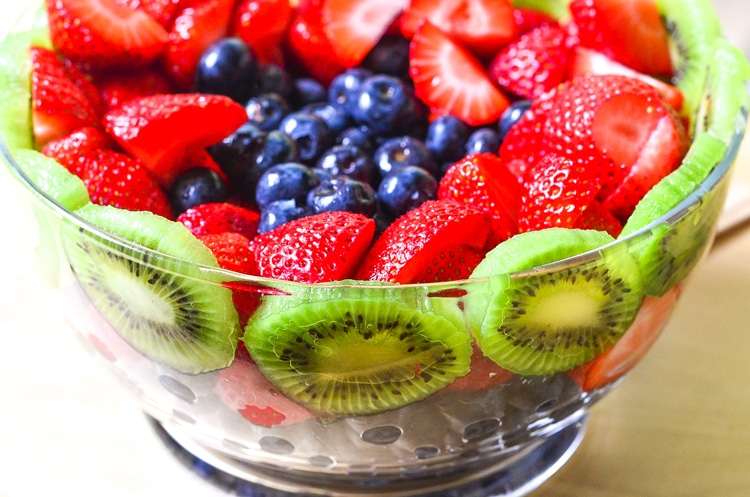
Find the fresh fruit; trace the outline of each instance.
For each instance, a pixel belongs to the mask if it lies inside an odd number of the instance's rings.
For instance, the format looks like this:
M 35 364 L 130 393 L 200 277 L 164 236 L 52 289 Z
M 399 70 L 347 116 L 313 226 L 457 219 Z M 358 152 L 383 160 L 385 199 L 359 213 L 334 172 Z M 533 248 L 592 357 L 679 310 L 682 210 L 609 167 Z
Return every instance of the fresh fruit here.
M 477 59 L 439 29 L 429 22 L 425 22 L 415 32 L 410 51 L 410 75 L 414 81 L 415 93 L 434 113 L 448 113 L 460 118 L 469 125 L 483 125 L 497 120 L 509 104 L 507 97 L 491 82 L 486 72 Z
M 622 245 L 608 245 L 615 239 L 603 232 L 555 228 L 517 235 L 489 252 L 472 274 L 472 278 L 488 278 L 489 295 L 481 292 L 466 295 L 466 310 L 476 339 L 483 353 L 505 369 L 524 375 L 549 375 L 569 370 L 587 362 L 614 344 L 627 329 L 635 317 L 643 298 L 641 278 L 637 263 Z M 598 251 L 597 256 L 579 264 L 539 270 L 541 266 L 591 251 Z
M 272 384 L 265 378 L 246 350 L 245 346 L 241 343 L 238 347 L 235 359 L 230 367 L 219 371 L 217 376 L 216 389 L 217 394 L 223 403 L 236 411 L 243 417 L 254 424 L 266 427 L 279 426 L 286 426 L 312 418 L 313 414 L 298 403 L 291 400 L 285 396 Z
M 55 200 L 61 205 L 72 211 L 82 207 L 90 201 L 88 192 L 81 179 L 69 172 L 54 160 L 45 156 L 34 150 L 19 149 L 14 152 L 14 158 L 21 170 L 35 186 L 39 190 Z
M 280 47 L 285 40 L 286 34 L 295 14 L 295 10 L 289 0 L 238 0 L 235 5 L 229 27 L 229 35 L 238 37 L 253 48 L 261 63 L 277 63 L 284 60 Z
M 67 58 L 86 67 L 98 70 L 144 67 L 154 62 L 164 49 L 167 39 L 167 32 L 156 20 L 141 10 L 131 8 L 120 4 L 114 0 L 46 0 L 50 34 L 54 47 Z
M 64 225 L 63 244 L 73 270 L 82 288 L 93 304 L 119 334 L 138 351 L 158 362 L 185 373 L 195 374 L 228 366 L 233 360 L 239 333 L 239 322 L 230 291 L 217 283 L 211 283 L 200 266 L 217 267 L 216 259 L 205 245 L 198 240 L 181 224 L 147 212 L 132 212 L 110 207 L 88 204 L 75 212 L 83 219 L 130 242 L 124 245 L 96 232 L 82 232 L 78 226 Z
M 312 76 L 323 85 L 328 86 L 334 78 L 343 72 L 345 67 L 337 58 L 331 43 L 324 29 L 322 18 L 322 10 L 323 0 L 311 0 L 302 3 L 291 24 L 288 35 L 288 42 L 290 49 L 290 57 L 308 74 Z
M 184 161 L 190 152 L 201 149 L 219 142 L 246 122 L 247 116 L 243 107 L 225 95 L 183 94 L 155 95 L 132 99 L 106 113 L 103 119 L 105 129 L 115 138 L 122 147 L 135 157 L 141 160 L 162 185 L 168 186 L 184 169 Z
M 51 140 L 71 132 L 83 126 L 98 125 L 99 119 L 95 108 L 84 92 L 75 84 L 65 66 L 54 51 L 41 47 L 31 47 L 29 53 L 31 64 L 31 112 L 34 140 L 37 147 L 41 147 Z
M 375 229 L 375 221 L 362 215 L 343 211 L 334 211 L 308 216 L 288 222 L 270 231 L 255 236 L 252 240 L 252 249 L 255 254 L 259 269 L 260 276 L 304 283 L 316 283 L 341 280 L 351 278 L 363 255 L 372 241 Z
M 468 334 L 450 320 L 438 315 L 417 310 L 418 302 L 411 302 L 403 291 L 391 292 L 388 286 L 370 286 L 352 281 L 349 287 L 310 289 L 313 295 L 296 297 L 271 297 L 254 315 L 248 324 L 244 338 L 248 351 L 267 379 L 290 398 L 314 411 L 336 415 L 361 415 L 375 413 L 404 406 L 426 397 L 467 373 L 472 350 Z
M 656 3 L 652 0 L 571 0 L 570 10 L 576 26 L 581 45 L 597 50 L 625 65 L 642 73 L 664 77 L 672 76 L 673 70 L 669 46 L 669 34 L 659 14 Z
M 487 215 L 477 208 L 470 205 L 449 200 L 436 200 L 423 203 L 389 225 L 368 251 L 356 272 L 355 279 L 380 281 L 394 283 L 416 283 L 430 281 L 445 281 L 467 277 L 474 268 L 468 265 L 455 265 L 456 257 L 450 251 L 460 247 L 469 253 L 484 252 L 490 231 Z M 467 260 L 476 260 L 472 256 Z
M 404 0 L 324 0 L 322 7 L 322 17 L 325 33 L 339 62 L 346 67 L 353 67 L 359 65 L 382 37 L 401 12 L 411 2 Z
M 489 215 L 493 219 L 490 247 L 518 233 L 517 212 L 520 192 L 518 180 L 504 165 L 497 155 L 489 153 L 468 155 L 449 167 L 440 182 L 438 192 L 438 199 L 456 201 L 472 205 Z
M 472 1 L 436 0 L 410 0 L 400 20 L 401 32 L 408 38 L 416 37 L 422 24 L 426 22 L 432 25 L 460 44 L 467 47 L 479 56 L 490 57 L 497 53 L 505 44 L 512 40 L 516 33 L 516 26 L 513 6 L 509 0 L 484 0 Z
M 143 68 L 124 72 L 116 72 L 110 71 L 96 76 L 94 82 L 106 110 L 117 107 L 132 98 L 170 93 L 172 89 L 168 80 L 164 74 L 151 68 Z
M 211 251 L 217 260 L 218 265 L 222 268 L 244 274 L 253 275 L 257 275 L 258 271 L 254 256 L 250 247 L 250 239 L 237 232 L 228 231 L 224 232 L 207 234 L 199 237 L 200 241 L 204 243 Z
M 41 151 L 45 155 L 54 159 L 75 175 L 82 178 L 86 165 L 85 157 L 97 150 L 113 150 L 117 147 L 113 139 L 99 127 L 91 126 L 84 126 L 67 134 L 51 140 L 45 144 Z
M 259 216 L 257 212 L 244 207 L 229 203 L 207 203 L 195 206 L 182 213 L 177 217 L 177 221 L 183 224 L 197 237 L 202 237 L 214 234 L 219 234 L 227 232 L 238 233 L 249 239 L 253 238 L 257 233 Z

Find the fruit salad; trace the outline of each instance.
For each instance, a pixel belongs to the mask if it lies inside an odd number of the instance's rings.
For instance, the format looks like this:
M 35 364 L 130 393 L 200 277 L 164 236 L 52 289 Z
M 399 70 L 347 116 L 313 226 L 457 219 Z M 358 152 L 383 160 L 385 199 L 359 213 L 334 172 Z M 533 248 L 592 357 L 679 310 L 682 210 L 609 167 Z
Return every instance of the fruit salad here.
M 300 454 L 327 469 L 350 456 L 345 435 L 336 449 L 321 442 L 339 426 L 362 423 L 361 440 L 375 447 L 372 458 L 387 460 L 397 439 L 408 448 L 393 460 L 417 462 L 499 435 L 503 441 L 489 452 L 522 443 L 598 398 L 638 362 L 663 329 L 686 278 L 709 245 L 727 187 L 727 168 L 744 129 L 750 68 L 739 50 L 724 41 L 708 0 L 463 0 L 47 0 L 0 47 L 2 139 L 16 176 L 38 195 L 40 261 L 53 285 L 80 299 L 68 312 L 89 316 L 85 337 L 139 391 L 154 417 L 175 416 L 164 391 L 188 404 L 176 411 L 241 453 Z M 395 420 L 418 415 L 437 425 L 462 424 L 455 436 L 408 435 Z M 317 436 L 290 448 L 283 443 L 304 431 Z

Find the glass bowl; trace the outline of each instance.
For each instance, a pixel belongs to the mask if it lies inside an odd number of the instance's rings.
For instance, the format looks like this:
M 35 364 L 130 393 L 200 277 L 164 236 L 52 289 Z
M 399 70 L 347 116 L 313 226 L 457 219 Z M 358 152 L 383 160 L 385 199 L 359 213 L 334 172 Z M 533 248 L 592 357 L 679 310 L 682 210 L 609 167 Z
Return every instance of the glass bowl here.
M 17 208 L 19 233 L 36 256 L 39 273 L 53 302 L 103 365 L 116 376 L 168 439 L 225 474 L 275 495 L 481 496 L 486 495 L 524 495 L 542 483 L 570 457 L 582 439 L 591 406 L 614 388 L 640 360 L 665 326 L 691 271 L 709 247 L 728 188 L 731 172 L 746 126 L 746 110 L 736 103 L 747 90 L 743 82 L 708 69 L 694 117 L 694 144 L 705 134 L 721 145 L 721 155 L 695 189 L 674 206 L 615 241 L 591 251 L 522 271 L 438 284 L 412 285 L 376 285 L 353 281 L 308 285 L 252 277 L 166 255 L 105 231 L 62 206 L 34 184 L 4 143 L 0 148 L 5 163 L 3 176 Z M 484 356 L 476 335 L 496 311 L 497 295 L 508 283 L 530 290 L 538 279 L 607 271 L 610 264 L 634 270 L 644 293 L 638 312 L 611 318 L 628 329 L 616 343 L 580 364 L 554 374 L 513 374 Z M 112 260 L 132 271 L 148 271 L 156 278 L 188 281 L 207 299 L 223 303 L 228 325 L 217 363 L 207 366 L 168 340 L 158 346 L 140 341 L 111 308 L 127 313 L 127 288 L 120 288 L 113 282 Z M 319 400 L 306 406 L 289 398 L 265 377 L 241 342 L 242 333 L 262 336 L 253 346 L 276 354 L 296 380 L 309 372 L 309 351 L 317 351 L 316 364 L 330 377 L 350 359 L 381 374 L 367 377 L 368 389 L 349 388 L 353 400 L 331 399 L 326 390 L 311 393 Z M 319 307 L 355 315 L 350 325 L 343 318 L 337 323 L 359 331 L 359 339 L 346 343 L 345 352 L 334 356 L 323 344 L 333 337 L 320 332 Z M 388 353 L 406 340 L 391 331 L 422 328 L 416 347 L 419 359 L 405 365 Z M 403 394 L 416 381 L 422 393 Z M 381 399 L 408 396 L 395 406 Z M 295 340 L 282 344 L 279 336 L 289 332 Z M 719 53 L 729 46 L 718 40 Z

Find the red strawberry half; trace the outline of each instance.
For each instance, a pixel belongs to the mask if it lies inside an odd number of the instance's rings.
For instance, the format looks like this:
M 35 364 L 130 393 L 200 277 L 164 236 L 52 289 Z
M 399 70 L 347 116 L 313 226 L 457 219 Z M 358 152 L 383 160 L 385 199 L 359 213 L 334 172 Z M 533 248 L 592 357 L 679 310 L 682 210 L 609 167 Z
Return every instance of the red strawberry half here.
M 162 94 L 132 99 L 109 111 L 103 118 L 105 129 L 129 152 L 143 162 L 162 185 L 169 185 L 183 169 L 181 165 L 191 151 L 204 148 L 220 141 L 247 121 L 247 115 L 243 106 L 224 96 L 197 94 Z
M 270 231 L 257 235 L 252 241 L 252 247 L 255 254 L 261 276 L 278 279 L 306 283 L 315 283 L 347 279 L 351 278 L 362 257 L 370 245 L 375 231 L 375 221 L 365 216 L 345 211 L 323 212 L 288 222 Z
M 468 263 L 478 263 L 477 254 L 485 255 L 490 229 L 490 219 L 484 212 L 470 205 L 450 200 L 436 200 L 426 202 L 397 219 L 380 236 L 367 253 L 356 273 L 355 279 L 380 281 L 406 284 L 430 281 L 447 281 L 468 277 L 474 268 Z M 456 261 L 462 263 L 457 266 Z
M 261 63 L 283 63 L 282 45 L 289 27 L 293 19 L 295 12 L 288 0 L 239 0 L 235 6 L 230 23 L 230 34 L 242 39 L 253 48 Z
M 480 62 L 461 46 L 432 24 L 427 21 L 417 29 L 411 42 L 409 72 L 414 82 L 416 95 L 436 114 L 452 114 L 470 125 L 482 125 L 496 121 L 509 104 L 507 97 L 492 83 Z
M 324 30 L 339 61 L 346 67 L 354 67 L 360 63 L 385 33 L 405 7 L 409 4 L 408 0 L 324 0 L 322 10 Z
M 170 83 L 162 73 L 150 68 L 145 68 L 122 72 L 115 72 L 111 71 L 97 76 L 94 82 L 106 110 L 116 107 L 133 98 L 161 94 L 171 93 L 172 89 Z
M 48 18 L 51 39 L 57 50 L 71 60 L 95 69 L 144 67 L 154 61 L 164 49 L 167 39 L 167 33 L 160 23 L 143 11 L 119 4 L 114 0 L 46 0 Z
M 86 164 L 85 159 L 89 152 L 100 149 L 113 149 L 117 146 L 113 139 L 101 129 L 93 126 L 85 126 L 61 137 L 49 141 L 42 149 L 43 154 L 54 159 L 75 175 L 81 177 Z
M 208 234 L 198 237 L 212 252 L 221 268 L 249 275 L 257 275 L 258 271 L 254 256 L 250 246 L 250 240 L 238 232 L 225 232 Z
M 53 51 L 40 47 L 31 47 L 30 51 L 31 69 L 32 126 L 36 145 L 41 147 L 49 141 L 67 134 L 83 126 L 98 125 L 99 121 L 95 107 L 84 92 L 75 84 L 64 64 Z
M 438 198 L 466 203 L 478 208 L 492 217 L 492 231 L 490 245 L 494 245 L 518 233 L 517 216 L 517 207 L 519 195 L 519 182 L 515 175 L 511 173 L 495 154 L 484 153 L 468 155 L 449 167 L 440 182 L 438 192 Z
M 177 217 L 177 221 L 183 223 L 196 237 L 203 237 L 214 234 L 220 234 L 228 232 L 241 234 L 248 239 L 252 239 L 257 233 L 259 214 L 252 210 L 230 203 L 206 203 L 191 208 L 182 213 Z

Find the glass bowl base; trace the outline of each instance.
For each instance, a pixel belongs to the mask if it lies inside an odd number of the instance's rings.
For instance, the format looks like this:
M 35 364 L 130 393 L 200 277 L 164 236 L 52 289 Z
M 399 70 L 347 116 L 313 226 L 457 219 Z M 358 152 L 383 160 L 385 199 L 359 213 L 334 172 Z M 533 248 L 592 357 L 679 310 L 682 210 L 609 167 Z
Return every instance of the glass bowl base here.
M 366 496 L 397 497 L 521 497 L 535 490 L 563 466 L 578 448 L 585 434 L 589 414 L 582 414 L 579 419 L 546 438 L 521 451 L 516 457 L 508 458 L 487 466 L 477 471 L 444 477 L 440 475 L 430 479 L 420 479 L 409 483 L 399 480 L 385 478 L 356 481 L 346 486 L 338 485 L 324 478 L 304 479 L 280 471 L 257 466 L 239 460 L 196 442 L 182 432 L 178 426 L 160 422 L 152 418 L 152 424 L 157 434 L 181 463 L 209 482 L 233 495 L 260 497 L 362 497 Z

